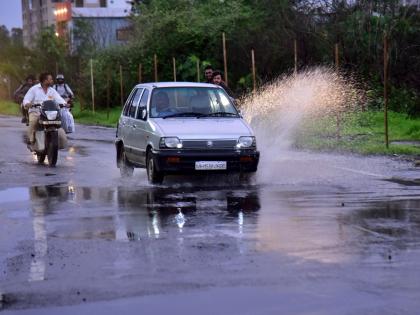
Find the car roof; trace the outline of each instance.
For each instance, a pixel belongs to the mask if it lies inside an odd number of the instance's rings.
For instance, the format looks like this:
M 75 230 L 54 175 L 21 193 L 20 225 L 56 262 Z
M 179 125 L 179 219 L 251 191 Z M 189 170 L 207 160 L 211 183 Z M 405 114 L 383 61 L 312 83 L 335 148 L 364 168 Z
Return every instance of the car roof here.
M 144 87 L 153 88 L 174 87 L 200 87 L 221 88 L 220 86 L 212 84 L 205 83 L 189 82 L 151 82 L 149 83 L 141 83 L 136 85 L 135 88 Z

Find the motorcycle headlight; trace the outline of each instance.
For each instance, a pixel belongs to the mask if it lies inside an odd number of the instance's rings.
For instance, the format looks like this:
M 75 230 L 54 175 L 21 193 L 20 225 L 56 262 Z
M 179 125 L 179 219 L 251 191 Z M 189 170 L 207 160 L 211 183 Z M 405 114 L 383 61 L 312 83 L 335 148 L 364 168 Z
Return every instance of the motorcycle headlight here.
M 255 142 L 255 137 L 251 136 L 243 136 L 238 139 L 237 148 L 248 148 L 253 147 L 256 145 Z
M 182 148 L 182 143 L 179 139 L 178 137 L 162 137 L 160 140 L 160 148 L 178 148 L 178 149 Z
M 57 119 L 58 111 L 45 111 L 45 113 L 47 117 L 48 120 L 55 120 Z

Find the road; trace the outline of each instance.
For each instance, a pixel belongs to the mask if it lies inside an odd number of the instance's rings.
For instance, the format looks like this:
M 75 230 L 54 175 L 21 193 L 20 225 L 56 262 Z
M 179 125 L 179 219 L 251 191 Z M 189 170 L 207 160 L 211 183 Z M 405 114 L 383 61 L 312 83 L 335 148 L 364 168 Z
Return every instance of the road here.
M 106 128 L 78 126 L 75 134 L 70 137 L 68 150 L 60 151 L 56 169 L 38 165 L 23 143 L 24 128 L 16 118 L 0 117 L 0 297 L 2 314 L 312 314 L 418 314 L 420 307 L 420 174 L 412 163 L 395 158 L 358 156 L 262 149 L 262 161 L 255 181 L 245 186 L 226 176 L 190 177 L 171 177 L 161 186 L 149 186 L 144 170 L 136 170 L 133 178 L 121 180 L 115 161 L 113 142 L 115 130 Z

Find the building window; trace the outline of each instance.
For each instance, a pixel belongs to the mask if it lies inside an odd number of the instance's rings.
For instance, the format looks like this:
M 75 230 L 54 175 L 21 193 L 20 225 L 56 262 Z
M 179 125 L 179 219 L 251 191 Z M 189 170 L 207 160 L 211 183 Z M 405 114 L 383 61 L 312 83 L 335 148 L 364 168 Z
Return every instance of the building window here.
M 75 1 L 76 7 L 84 7 L 84 1 L 82 0 L 77 0 Z
M 100 7 L 107 7 L 107 0 L 100 0 Z

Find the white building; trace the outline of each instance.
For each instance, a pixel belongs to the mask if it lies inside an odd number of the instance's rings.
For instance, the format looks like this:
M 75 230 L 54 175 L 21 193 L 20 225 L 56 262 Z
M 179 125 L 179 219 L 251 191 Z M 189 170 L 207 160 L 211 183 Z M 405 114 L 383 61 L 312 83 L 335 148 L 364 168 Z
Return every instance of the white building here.
M 66 35 L 71 34 L 71 28 L 73 24 L 73 20 L 79 18 L 97 21 L 93 23 L 95 32 L 97 27 L 101 27 L 102 31 L 114 33 L 108 34 L 107 39 L 98 44 L 101 46 L 117 43 L 116 35 L 119 27 L 125 28 L 128 24 L 127 18 L 131 12 L 131 4 L 124 0 L 22 0 L 23 34 L 24 46 L 32 47 L 40 30 L 45 27 L 54 26 L 58 35 Z

